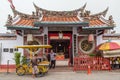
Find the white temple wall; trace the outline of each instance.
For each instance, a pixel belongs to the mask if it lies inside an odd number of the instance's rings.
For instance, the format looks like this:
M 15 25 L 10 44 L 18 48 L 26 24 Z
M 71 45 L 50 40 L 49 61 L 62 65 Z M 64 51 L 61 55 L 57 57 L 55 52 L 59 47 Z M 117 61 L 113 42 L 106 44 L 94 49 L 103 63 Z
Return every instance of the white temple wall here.
M 97 38 L 96 42 L 96 46 L 100 45 L 100 44 L 105 42 L 109 40 L 104 40 L 102 39 L 102 35 L 100 35 L 98 36 L 97 36 L 96 40 Z
M 98 36 L 97 36 L 96 40 L 97 38 L 96 46 L 97 44 L 97 46 L 101 44 L 102 43 L 109 41 L 119 43 L 120 45 L 120 40 L 119 39 L 117 40 L 118 39 L 112 40 L 103 40 L 102 35 Z
M 0 65 L 6 65 L 8 60 L 10 60 L 10 64 L 14 64 L 14 59 L 13 61 L 15 50 L 14 52 L 15 46 L 22 45 L 23 45 L 23 37 L 18 35 L 17 36 L 16 40 L 0 40 L 1 46 L 1 51 L 2 49 L 1 54 L 1 58 L 0 62 L 1 64 Z M 23 53 L 23 49 L 18 49 L 18 53 L 19 52 Z M 4 50 L 3 52 L 4 48 L 8 48 L 8 52 L 4 52 Z M 13 52 L 10 52 L 10 49 L 13 49 Z M 23 55 L 22 53 L 21 55 Z

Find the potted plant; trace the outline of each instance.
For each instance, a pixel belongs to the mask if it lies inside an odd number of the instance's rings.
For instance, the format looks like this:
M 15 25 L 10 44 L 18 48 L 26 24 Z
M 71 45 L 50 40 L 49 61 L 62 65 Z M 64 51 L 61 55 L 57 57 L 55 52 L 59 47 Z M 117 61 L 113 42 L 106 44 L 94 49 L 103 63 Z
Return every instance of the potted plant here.
M 16 52 L 14 56 L 14 58 L 16 66 L 20 65 L 20 61 L 21 53 L 20 52 Z
M 21 63 L 22 65 L 27 64 L 27 60 L 25 56 L 20 57 L 22 58 L 21 61 Z

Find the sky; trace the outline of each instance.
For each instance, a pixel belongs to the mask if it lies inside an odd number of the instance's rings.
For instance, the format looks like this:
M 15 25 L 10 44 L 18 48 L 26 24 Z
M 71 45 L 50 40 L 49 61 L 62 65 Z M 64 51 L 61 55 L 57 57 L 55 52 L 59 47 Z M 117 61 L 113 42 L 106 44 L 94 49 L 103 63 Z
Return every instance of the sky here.
M 87 3 L 86 9 L 92 11 L 90 12 L 94 14 L 100 12 L 104 10 L 108 7 L 109 7 L 108 13 L 107 14 L 105 18 L 108 19 L 109 16 L 112 15 L 116 25 L 117 26 L 113 29 L 116 30 L 116 33 L 120 33 L 120 9 L 119 11 L 120 5 L 120 0 L 12 0 L 14 5 L 16 9 L 17 10 L 24 13 L 31 14 L 33 13 L 31 12 L 36 10 L 35 9 L 33 5 L 33 2 L 38 6 L 45 9 L 49 10 L 60 11 L 68 11 L 80 8 L 81 7 L 86 3 Z M 0 33 L 5 33 L 10 31 L 8 30 L 4 27 L 4 26 L 7 20 L 8 13 L 9 14 L 13 16 L 13 13 L 10 7 L 10 2 L 9 4 L 8 0 L 0 0 Z

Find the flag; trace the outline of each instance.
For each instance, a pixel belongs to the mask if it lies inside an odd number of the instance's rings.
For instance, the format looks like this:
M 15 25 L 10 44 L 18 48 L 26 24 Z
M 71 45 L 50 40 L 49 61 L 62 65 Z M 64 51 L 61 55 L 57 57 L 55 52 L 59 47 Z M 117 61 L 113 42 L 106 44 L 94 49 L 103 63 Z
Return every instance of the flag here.
M 14 7 L 12 0 L 8 0 L 10 4 L 10 7 L 14 9 L 15 9 L 15 5 Z

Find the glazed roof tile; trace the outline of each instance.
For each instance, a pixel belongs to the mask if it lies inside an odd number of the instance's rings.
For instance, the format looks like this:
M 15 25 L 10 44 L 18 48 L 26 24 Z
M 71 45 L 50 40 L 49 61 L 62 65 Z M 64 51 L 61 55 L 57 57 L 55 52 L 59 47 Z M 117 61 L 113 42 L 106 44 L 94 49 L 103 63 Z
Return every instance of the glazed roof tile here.
M 90 21 L 89 25 L 92 26 L 100 26 L 105 25 L 105 23 L 98 19 L 94 20 L 90 20 Z
M 60 17 L 54 16 L 50 16 L 46 17 L 48 16 L 43 16 L 42 20 L 40 21 L 45 21 L 49 22 L 47 21 L 52 22 L 74 22 L 79 21 L 78 17 L 74 16 L 70 17 L 72 16 L 68 17 Z
M 21 26 L 33 26 L 33 24 L 34 20 L 30 19 L 21 19 L 14 25 Z
M 74 23 L 82 22 L 78 19 L 79 18 L 75 16 L 71 17 L 58 17 L 56 16 L 52 17 L 48 17 L 44 16 L 40 22 L 44 22 L 49 23 L 49 22 L 52 23 L 56 23 L 54 22 L 59 23 L 59 22 L 66 23 L 66 22 L 69 23 L 71 22 Z M 15 24 L 13 25 L 22 26 L 34 26 L 34 20 L 32 19 L 21 19 Z M 89 26 L 101 26 L 106 24 L 99 19 L 95 19 L 97 20 L 90 20 L 89 22 Z

